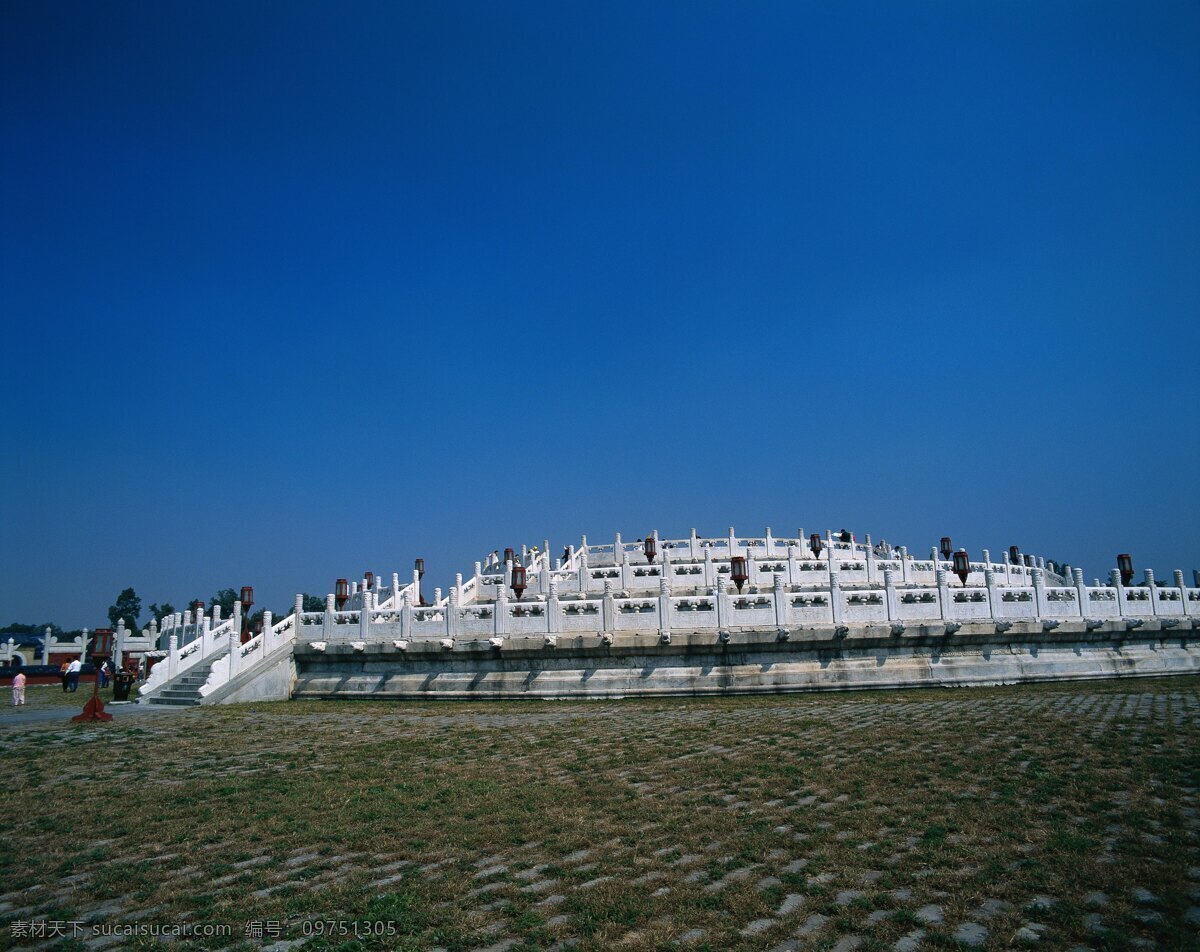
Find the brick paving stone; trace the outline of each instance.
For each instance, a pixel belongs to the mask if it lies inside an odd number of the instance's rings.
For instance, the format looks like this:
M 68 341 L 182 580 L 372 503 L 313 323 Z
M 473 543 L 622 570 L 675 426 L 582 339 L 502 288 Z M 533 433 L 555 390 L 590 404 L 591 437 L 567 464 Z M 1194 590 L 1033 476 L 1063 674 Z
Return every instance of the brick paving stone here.
M 915 915 L 917 919 L 928 925 L 940 925 L 944 920 L 943 908 L 939 905 L 931 904 L 922 907 L 916 911 Z
M 897 952 L 915 952 L 920 946 L 926 935 L 925 930 L 917 929 L 907 934 L 896 942 L 892 947 Z
M 806 936 L 822 928 L 829 919 L 824 915 L 818 913 L 811 916 L 801 925 L 797 931 L 798 935 Z

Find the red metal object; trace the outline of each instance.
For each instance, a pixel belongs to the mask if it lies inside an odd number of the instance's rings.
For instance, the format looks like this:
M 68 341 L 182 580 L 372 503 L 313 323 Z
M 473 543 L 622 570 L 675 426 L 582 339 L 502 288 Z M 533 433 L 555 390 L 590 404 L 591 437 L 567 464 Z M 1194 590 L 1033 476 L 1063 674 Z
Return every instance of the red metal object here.
M 81 713 L 71 718 L 72 722 L 97 721 L 112 721 L 112 715 L 105 712 L 103 703 L 98 694 L 99 670 L 95 674 L 93 695 L 86 703 Z
M 504 562 L 516 562 L 515 556 L 514 549 L 511 547 L 506 547 L 504 551 Z
M 748 579 L 747 560 L 745 556 L 733 556 L 731 559 L 731 579 L 735 583 L 740 594 L 744 585 Z
M 348 600 L 350 595 L 350 588 L 348 579 L 344 578 L 338 578 L 335 584 L 335 605 L 337 610 L 341 611 Z
M 648 563 L 653 563 L 657 554 L 656 545 L 656 541 L 652 535 L 645 538 L 644 545 L 644 552 Z
M 950 537 L 942 537 L 940 541 L 940 551 L 943 559 L 950 559 L 953 552 L 952 541 Z
M 511 580 L 511 587 L 519 601 L 527 587 L 526 580 L 526 570 L 524 566 L 517 564 L 513 566 Z
M 375 577 L 373 572 L 368 571 L 364 573 L 365 590 L 373 590 L 375 586 Z
M 254 594 L 252 586 L 242 586 L 240 596 L 240 601 L 242 608 L 242 629 L 240 642 L 244 644 L 250 640 L 249 611 L 250 607 L 254 604 Z
M 190 603 L 190 607 L 193 612 L 199 612 L 203 613 L 205 606 L 204 600 L 195 600 Z
M 1127 553 L 1117 555 L 1117 565 L 1119 570 L 1123 585 L 1128 586 L 1133 579 L 1134 571 L 1132 556 Z
M 822 541 L 818 533 L 812 533 L 809 542 L 810 549 L 815 557 L 819 558 L 822 550 Z
M 417 558 L 414 563 L 414 567 L 418 575 L 418 579 L 423 579 L 425 572 L 425 562 L 423 558 Z
M 91 656 L 94 662 L 107 658 L 112 654 L 114 638 L 112 629 L 99 628 L 94 631 L 91 647 Z
M 1021 557 L 1019 548 L 1016 544 L 1009 547 L 1009 556 L 1011 564 L 1021 564 Z
M 970 571 L 969 558 L 967 551 L 961 549 L 953 553 L 953 560 L 954 572 L 960 579 L 964 588 Z

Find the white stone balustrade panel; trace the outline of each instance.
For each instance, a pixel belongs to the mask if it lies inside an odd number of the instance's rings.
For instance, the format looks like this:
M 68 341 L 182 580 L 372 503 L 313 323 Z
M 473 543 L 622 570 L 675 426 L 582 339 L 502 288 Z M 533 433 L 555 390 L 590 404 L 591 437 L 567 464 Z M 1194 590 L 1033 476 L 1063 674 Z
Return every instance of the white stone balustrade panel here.
M 986 588 L 956 587 L 950 587 L 950 593 L 949 618 L 958 621 L 988 619 L 992 617 L 991 609 Z
M 843 590 L 841 594 L 845 605 L 843 618 L 847 623 L 856 624 L 882 623 L 888 621 L 888 614 L 885 589 L 869 589 Z
M 670 598 L 669 628 L 678 630 L 717 628 L 716 596 L 698 594 L 698 595 L 675 597 Z
M 898 588 L 896 602 L 896 621 L 909 621 L 926 620 L 940 618 L 940 610 L 938 600 L 938 591 L 936 587 L 925 587 L 921 588 Z
M 1081 613 L 1076 589 L 1055 586 L 1046 588 L 1046 606 L 1045 617 L 1056 619 L 1081 617 Z
M 661 628 L 656 597 L 617 598 L 614 600 L 616 610 L 613 629 L 619 631 L 626 631 Z

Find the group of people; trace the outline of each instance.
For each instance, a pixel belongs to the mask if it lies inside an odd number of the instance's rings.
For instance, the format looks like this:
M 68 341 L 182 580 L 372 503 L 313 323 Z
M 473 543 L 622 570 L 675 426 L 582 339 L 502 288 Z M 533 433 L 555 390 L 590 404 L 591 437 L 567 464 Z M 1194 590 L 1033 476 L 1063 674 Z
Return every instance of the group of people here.
M 60 668 L 60 673 L 64 693 L 69 692 L 74 693 L 77 689 L 82 666 L 81 659 L 75 659 L 69 662 L 64 661 Z
M 63 691 L 73 693 L 77 691 L 83 664 L 82 659 L 77 658 L 70 661 L 64 661 L 59 670 Z M 27 676 L 21 667 L 17 666 L 12 676 L 12 702 L 14 706 L 22 706 L 26 704 L 26 688 L 28 681 Z M 121 673 L 112 659 L 105 659 L 97 669 L 98 687 L 108 687 Z M 145 658 L 135 667 L 131 666 L 124 669 L 124 673 L 130 676 L 130 680 L 144 677 Z

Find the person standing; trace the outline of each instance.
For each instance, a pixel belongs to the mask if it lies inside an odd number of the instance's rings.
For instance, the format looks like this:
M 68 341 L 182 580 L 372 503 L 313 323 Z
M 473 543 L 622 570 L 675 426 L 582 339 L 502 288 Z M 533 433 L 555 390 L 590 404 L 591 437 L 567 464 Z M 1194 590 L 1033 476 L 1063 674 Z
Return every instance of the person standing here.
M 67 679 L 69 683 L 69 689 L 71 693 L 75 693 L 77 689 L 82 666 L 80 659 L 73 659 L 68 666 Z
M 60 665 L 60 675 L 63 691 L 65 693 L 69 690 L 69 663 L 65 661 Z
M 23 671 L 19 670 L 13 678 L 12 688 L 13 700 L 13 706 L 21 706 L 25 705 L 25 693 L 26 677 Z

